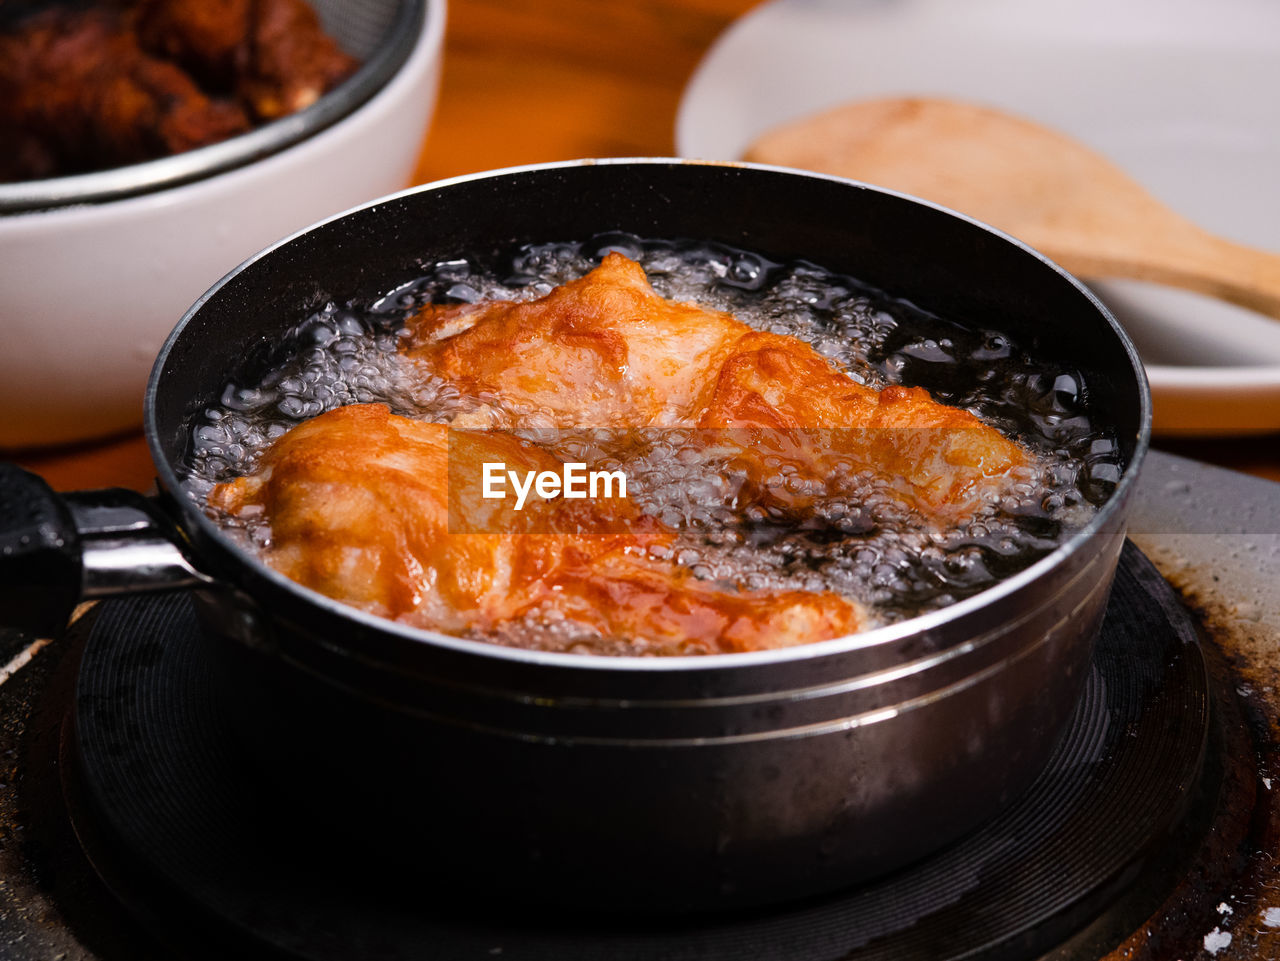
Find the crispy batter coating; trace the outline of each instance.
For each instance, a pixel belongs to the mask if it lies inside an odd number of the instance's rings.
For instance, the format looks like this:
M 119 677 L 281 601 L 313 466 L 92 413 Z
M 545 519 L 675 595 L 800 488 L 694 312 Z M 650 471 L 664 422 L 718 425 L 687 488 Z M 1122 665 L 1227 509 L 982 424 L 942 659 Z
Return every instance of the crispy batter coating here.
M 236 77 L 246 69 L 250 55 L 249 44 L 245 41 L 250 35 L 254 0 L 140 0 L 136 5 L 136 32 L 142 46 L 154 54 L 185 65 L 187 70 L 205 86 L 228 92 L 234 88 Z
M 339 49 L 334 41 L 324 33 L 315 12 L 302 0 L 258 0 L 255 4 L 248 67 L 237 79 L 237 93 L 261 121 L 274 119 L 307 107 L 353 72 L 357 65 L 356 61 Z M 184 0 L 188 3 L 199 3 L 203 0 Z
M 696 425 L 716 389 L 715 374 L 729 359 L 734 346 L 751 329 L 727 314 L 667 301 L 654 293 L 638 263 L 611 252 L 598 268 L 532 302 L 493 301 L 451 306 L 428 306 L 413 320 L 405 352 L 486 405 L 492 417 L 474 419 L 478 426 L 615 427 L 668 427 Z
M 20 154 L 5 152 L 3 173 L 6 179 L 31 179 L 138 162 L 212 143 L 249 129 L 249 119 L 235 103 L 208 98 L 178 66 L 145 53 L 114 10 L 52 11 L 29 18 L 20 34 L 0 34 L 0 130 L 24 146 Z
M 527 615 L 570 622 L 578 630 L 524 639 L 541 647 L 571 647 L 588 631 L 597 638 L 594 648 L 649 654 L 723 653 L 780 647 L 847 635 L 864 624 L 859 604 L 835 594 L 793 591 L 738 591 L 698 580 L 681 566 L 651 557 L 647 548 L 672 542 L 673 536 L 620 498 L 604 508 L 626 525 L 616 533 L 564 533 L 593 525 L 599 508 L 561 499 L 538 502 L 524 520 L 531 527 L 553 521 L 556 533 L 520 533 L 520 514 L 486 518 L 490 528 L 505 533 L 459 533 L 450 529 L 449 474 L 480 477 L 483 462 L 494 460 L 522 470 L 557 469 L 560 465 L 548 452 L 508 435 L 478 432 L 449 452 L 449 427 L 397 417 L 382 405 L 356 405 L 332 410 L 293 429 L 273 445 L 254 474 L 215 488 L 210 505 L 247 518 L 262 513 L 270 520 L 271 542 L 264 559 L 275 569 L 303 585 L 376 614 L 421 627 L 499 636 Z M 508 502 L 483 501 L 473 485 L 460 509 L 474 522 L 477 513 L 510 510 Z
M 0 33 L 0 143 L 0 180 L 38 179 L 136 163 L 214 143 L 307 106 L 347 77 L 358 65 L 323 32 L 314 12 L 303 0 L 123 0 L 88 8 L 55 8 L 25 17 L 12 29 Z
M 788 464 L 820 483 L 849 471 L 870 470 L 882 475 L 911 505 L 940 514 L 971 510 L 1012 468 L 1030 463 L 1026 451 L 968 412 L 937 403 L 921 388 L 891 387 L 879 391 L 856 382 L 798 338 L 756 331 L 726 313 L 666 301 L 651 288 L 640 266 L 619 253 L 609 253 L 598 268 L 537 300 L 426 307 L 413 321 L 405 353 L 454 384 L 481 406 L 457 423 L 499 427 L 696 427 L 720 432 L 716 443 L 741 445 L 733 465 L 753 480 L 754 499 L 771 506 L 807 507 L 811 501 L 770 482 L 780 464 Z
M 352 73 L 357 65 L 323 30 L 315 11 L 302 0 L 140 0 L 137 9 L 137 29 L 143 46 L 183 65 L 206 86 L 233 94 L 258 121 L 277 119 L 308 106 Z

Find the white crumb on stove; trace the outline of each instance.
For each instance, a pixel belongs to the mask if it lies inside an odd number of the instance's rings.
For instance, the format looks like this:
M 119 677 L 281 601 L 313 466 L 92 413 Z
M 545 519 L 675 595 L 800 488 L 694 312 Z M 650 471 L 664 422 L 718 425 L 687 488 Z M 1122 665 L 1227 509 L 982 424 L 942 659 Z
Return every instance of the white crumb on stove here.
M 1212 931 L 1205 935 L 1203 942 L 1205 950 L 1214 956 L 1221 950 L 1229 946 L 1232 940 L 1232 936 L 1230 932 L 1223 931 L 1216 926 Z
M 1267 909 L 1263 912 L 1261 920 L 1265 926 L 1274 928 L 1280 926 L 1280 907 L 1272 907 Z
M 1264 786 L 1267 790 L 1271 790 L 1271 778 L 1263 777 L 1261 779 Z
M 1233 913 L 1233 909 L 1225 902 L 1220 902 L 1215 909 L 1221 914 L 1228 915 Z

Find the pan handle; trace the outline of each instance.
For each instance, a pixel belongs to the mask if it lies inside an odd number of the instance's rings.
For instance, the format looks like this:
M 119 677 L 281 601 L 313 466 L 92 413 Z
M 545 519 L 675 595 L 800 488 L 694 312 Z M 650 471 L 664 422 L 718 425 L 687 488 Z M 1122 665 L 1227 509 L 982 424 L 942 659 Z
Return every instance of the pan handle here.
M 120 594 L 176 589 L 217 583 L 192 561 L 180 530 L 154 501 L 128 489 L 111 489 L 57 495 L 43 479 L 12 464 L 0 463 L 0 626 L 16 628 L 44 638 L 61 635 L 77 602 Z

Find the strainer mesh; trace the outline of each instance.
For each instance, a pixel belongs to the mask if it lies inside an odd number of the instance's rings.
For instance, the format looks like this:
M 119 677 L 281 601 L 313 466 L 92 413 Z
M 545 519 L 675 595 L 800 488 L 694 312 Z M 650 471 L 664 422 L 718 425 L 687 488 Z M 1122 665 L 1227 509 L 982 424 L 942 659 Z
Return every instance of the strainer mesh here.
M 404 0 L 310 0 L 327 32 L 337 40 L 342 49 L 361 60 L 366 60 L 389 38 L 388 33 L 396 22 L 398 12 Z

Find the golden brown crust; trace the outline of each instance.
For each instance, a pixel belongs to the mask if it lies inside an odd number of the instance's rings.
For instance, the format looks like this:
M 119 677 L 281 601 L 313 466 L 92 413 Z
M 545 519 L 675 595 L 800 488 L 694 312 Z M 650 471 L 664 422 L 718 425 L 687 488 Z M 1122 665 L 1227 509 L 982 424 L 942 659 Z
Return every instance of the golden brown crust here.
M 463 393 L 487 403 L 498 402 L 505 413 L 493 426 L 530 425 L 556 427 L 660 427 L 694 423 L 714 384 L 707 375 L 750 328 L 726 314 L 666 301 L 652 290 L 640 265 L 613 252 L 595 270 L 533 302 L 494 301 L 471 305 L 425 308 L 412 323 L 406 353 L 457 385 Z
M 250 129 L 247 117 L 236 104 L 207 96 L 177 65 L 144 52 L 120 14 L 111 10 L 53 11 L 33 17 L 19 34 L 0 35 L 0 129 L 28 146 L 24 156 L 8 155 L 4 179 L 34 178 L 132 163 L 208 144 Z
M 350 74 L 358 65 L 323 32 L 313 11 L 301 0 L 134 0 L 82 9 L 51 9 L 26 18 L 0 36 L 0 142 L 13 146 L 0 153 L 0 180 L 38 179 L 135 163 L 204 146 L 250 130 L 252 121 L 269 121 L 306 106 Z
M 733 432 L 719 439 L 744 445 L 735 466 L 762 480 L 772 471 L 757 462 L 763 431 L 792 432 L 791 437 L 770 436 L 764 446 L 789 448 L 789 463 L 812 479 L 830 477 L 838 460 L 851 470 L 876 469 L 911 505 L 935 512 L 972 510 L 986 482 L 1030 461 L 1025 451 L 969 412 L 937 403 L 921 388 L 891 387 L 879 391 L 858 383 L 798 338 L 753 330 L 728 314 L 666 301 L 651 289 L 639 264 L 611 252 L 595 270 L 538 300 L 426 308 L 413 322 L 406 353 L 489 408 L 488 426 L 695 427 Z M 774 506 L 784 506 L 758 486 L 756 495 Z
M 263 557 L 272 567 L 305 586 L 368 611 L 422 628 L 493 633 L 527 616 L 564 618 L 606 642 L 623 638 L 639 653 L 716 653 L 782 646 L 850 634 L 862 626 L 860 606 L 836 594 L 789 591 L 739 592 L 704 583 L 679 566 L 649 556 L 648 547 L 672 542 L 673 535 L 635 512 L 627 500 L 614 501 L 615 533 L 585 534 L 561 533 L 572 521 L 558 525 L 555 533 L 513 533 L 518 515 L 481 519 L 503 533 L 461 533 L 451 529 L 448 479 L 451 456 L 455 475 L 478 476 L 480 463 L 492 459 L 526 470 L 560 467 L 548 453 L 506 434 L 478 433 L 449 449 L 449 428 L 396 416 L 382 405 L 358 405 L 335 409 L 293 429 L 273 445 L 254 474 L 215 488 L 210 505 L 242 517 L 262 511 L 271 522 L 271 542 Z M 577 501 L 543 501 L 543 510 L 560 514 L 581 510 Z M 490 509 L 470 489 L 473 495 L 462 511 Z M 545 515 L 528 519 L 529 527 L 549 521 Z

